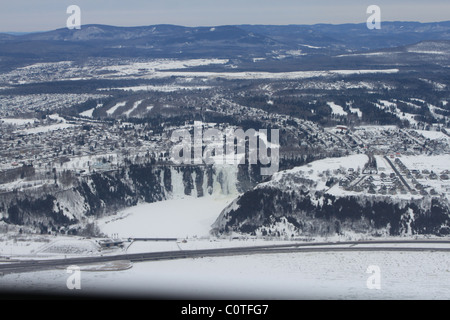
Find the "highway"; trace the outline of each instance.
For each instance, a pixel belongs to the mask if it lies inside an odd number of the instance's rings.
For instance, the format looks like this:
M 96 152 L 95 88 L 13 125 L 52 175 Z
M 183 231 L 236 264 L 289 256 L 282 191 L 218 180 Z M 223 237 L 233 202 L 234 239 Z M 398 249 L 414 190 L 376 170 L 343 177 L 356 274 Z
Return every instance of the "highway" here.
M 0 274 L 4 274 L 31 272 L 48 270 L 75 265 L 79 266 L 109 262 L 126 260 L 135 263 L 149 261 L 155 261 L 196 258 L 205 257 L 216 257 L 261 254 L 307 253 L 346 252 L 358 251 L 375 252 L 390 252 L 394 251 L 411 252 L 422 252 L 427 251 L 446 252 L 450 253 L 450 240 L 382 240 L 378 241 L 359 241 L 337 242 L 297 243 L 277 245 L 238 247 L 211 249 L 170 251 L 111 255 L 53 259 L 29 260 L 24 260 L 19 262 L 5 263 L 0 263 Z

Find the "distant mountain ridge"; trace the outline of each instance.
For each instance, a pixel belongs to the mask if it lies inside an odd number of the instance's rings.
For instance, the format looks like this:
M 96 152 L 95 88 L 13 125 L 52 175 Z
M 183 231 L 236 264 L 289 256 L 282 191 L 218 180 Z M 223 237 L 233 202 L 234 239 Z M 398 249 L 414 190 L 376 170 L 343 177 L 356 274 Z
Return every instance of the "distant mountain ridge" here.
M 0 67 L 10 68 L 14 65 L 21 65 L 38 61 L 54 61 L 84 59 L 89 57 L 140 58 L 213 58 L 242 59 L 263 58 L 282 59 L 287 56 L 294 57 L 310 56 L 317 57 L 326 57 L 357 52 L 367 52 L 402 47 L 419 43 L 423 41 L 450 41 L 450 21 L 430 23 L 408 22 L 383 22 L 381 30 L 369 30 L 365 23 L 332 25 L 328 24 L 275 26 L 271 25 L 241 25 L 198 27 L 188 27 L 172 25 L 159 25 L 136 27 L 119 27 L 95 24 L 82 26 L 80 30 L 71 30 L 64 28 L 46 32 L 29 33 L 24 35 L 0 34 Z
M 244 40 L 250 43 L 260 43 L 268 45 L 283 44 L 289 46 L 320 45 L 328 47 L 344 45 L 357 49 L 366 46 L 370 49 L 392 46 L 399 46 L 427 40 L 450 40 L 450 21 L 425 23 L 413 22 L 383 22 L 381 30 L 369 30 L 364 23 L 356 24 L 342 24 L 336 25 L 326 24 L 304 25 L 239 25 L 200 27 L 187 27 L 168 24 L 132 27 L 120 27 L 95 24 L 85 25 L 78 29 L 70 30 L 65 28 L 44 32 L 30 33 L 21 35 L 7 34 L 0 34 L 0 39 L 15 41 L 73 41 L 77 42 L 90 41 L 130 41 L 135 44 L 147 44 L 149 40 L 165 43 L 182 43 L 188 41 L 218 41 L 231 40 L 235 41 Z M 365 38 L 365 46 L 361 43 Z M 164 37 L 165 41 L 161 41 Z

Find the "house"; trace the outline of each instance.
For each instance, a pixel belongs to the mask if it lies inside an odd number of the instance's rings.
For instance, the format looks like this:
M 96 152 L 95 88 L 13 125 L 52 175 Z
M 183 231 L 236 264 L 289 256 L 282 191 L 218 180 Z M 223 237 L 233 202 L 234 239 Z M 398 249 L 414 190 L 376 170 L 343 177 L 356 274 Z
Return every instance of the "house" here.
M 433 180 L 437 180 L 438 178 L 438 177 L 435 173 L 431 173 L 429 176 L 429 179 Z

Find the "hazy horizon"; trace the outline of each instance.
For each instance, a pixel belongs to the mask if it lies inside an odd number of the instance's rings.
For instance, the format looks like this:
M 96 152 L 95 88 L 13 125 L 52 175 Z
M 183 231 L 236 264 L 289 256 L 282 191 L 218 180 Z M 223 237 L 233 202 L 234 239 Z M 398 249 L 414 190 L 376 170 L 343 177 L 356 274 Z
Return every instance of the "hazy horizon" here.
M 150 27 L 160 25 L 169 25 L 183 27 L 190 27 L 194 28 L 196 27 L 200 28 L 205 27 L 239 26 L 251 25 L 258 26 L 258 25 L 265 26 L 304 26 L 327 25 L 341 25 L 352 24 L 356 25 L 361 24 L 365 26 L 366 22 L 361 22 L 357 23 L 324 23 L 302 24 L 247 24 L 245 23 L 241 24 L 207 25 L 189 26 L 177 24 L 164 23 L 147 25 L 135 25 L 125 26 L 108 24 L 92 23 L 86 24 L 82 24 L 81 28 L 94 25 L 115 27 L 124 28 L 135 28 Z M 45 30 L 25 31 L 0 31 L 0 33 L 6 34 L 17 35 L 22 35 L 34 33 L 39 33 L 48 32 L 60 29 L 63 29 L 67 27 L 60 27 L 58 28 Z M 384 21 L 384 23 L 418 23 L 422 24 L 439 23 L 443 23 L 450 22 L 450 20 L 434 21 L 425 22 L 415 21 L 404 21 L 398 20 L 396 21 Z
M 409 1 L 407 5 L 398 0 L 379 0 L 375 2 L 369 1 L 342 0 L 338 3 L 331 0 L 302 1 L 292 0 L 231 0 L 226 2 L 211 0 L 178 0 L 150 1 L 130 0 L 126 2 L 114 0 L 80 0 L 76 1 L 68 0 L 44 0 L 37 2 L 26 0 L 18 0 L 0 4 L 0 32 L 18 33 L 42 32 L 64 28 L 69 15 L 66 11 L 67 7 L 74 4 L 81 8 L 81 25 L 97 24 L 127 27 L 166 24 L 191 27 L 204 26 L 243 25 L 299 25 L 365 23 L 369 15 L 366 11 L 368 6 L 374 4 L 380 6 L 382 21 L 418 22 L 423 23 L 449 21 L 450 4 L 449 0 L 431 0 L 424 4 L 418 0 Z

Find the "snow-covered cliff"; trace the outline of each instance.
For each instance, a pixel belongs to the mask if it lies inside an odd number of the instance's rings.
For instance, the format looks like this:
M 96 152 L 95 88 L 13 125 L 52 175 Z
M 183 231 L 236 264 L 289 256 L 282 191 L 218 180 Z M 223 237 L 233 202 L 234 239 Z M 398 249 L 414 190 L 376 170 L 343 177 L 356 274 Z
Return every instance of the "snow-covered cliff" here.
M 92 174 L 75 178 L 69 186 L 55 185 L 47 185 L 37 188 L 0 194 L 0 220 L 10 224 L 30 227 L 42 232 L 57 232 L 62 230 L 66 232 L 75 224 L 82 223 L 88 219 L 111 214 L 123 208 L 135 205 L 141 202 L 153 202 L 189 196 L 196 197 L 210 197 L 221 194 L 232 195 L 237 195 L 248 190 L 257 183 L 253 167 L 227 165 L 221 166 L 183 166 L 144 164 L 132 164 L 118 170 Z
M 360 174 L 368 160 L 367 155 L 354 155 L 342 158 L 321 160 L 274 175 L 269 182 L 260 184 L 253 189 L 240 196 L 224 210 L 213 225 L 213 233 L 221 235 L 233 232 L 286 238 L 301 236 L 328 236 L 337 234 L 356 233 L 371 235 L 403 235 L 424 234 L 445 235 L 450 232 L 450 212 L 448 198 L 442 194 L 430 195 L 423 195 L 397 191 L 393 187 L 397 179 L 392 176 L 390 193 L 382 194 L 383 186 L 379 185 L 380 193 L 367 191 L 362 185 L 371 190 L 376 183 L 377 175 Z M 384 178 L 379 183 L 387 183 L 388 179 Z M 350 182 L 345 178 L 349 176 L 354 177 Z M 347 182 L 343 188 L 342 181 Z

